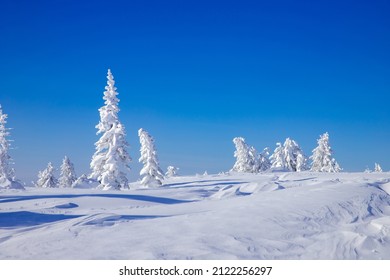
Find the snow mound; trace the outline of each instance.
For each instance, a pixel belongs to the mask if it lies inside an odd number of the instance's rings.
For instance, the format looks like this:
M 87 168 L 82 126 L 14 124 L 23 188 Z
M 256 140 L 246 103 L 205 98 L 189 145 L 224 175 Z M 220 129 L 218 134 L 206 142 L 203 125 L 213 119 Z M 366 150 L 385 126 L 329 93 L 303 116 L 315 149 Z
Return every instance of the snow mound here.
M 95 180 L 89 178 L 84 174 L 81 176 L 73 183 L 72 188 L 79 189 L 95 189 L 99 186 L 99 182 Z
M 381 185 L 380 184 L 380 188 L 384 190 L 387 194 L 390 194 L 390 182 L 386 183 L 385 183 Z
M 64 204 L 56 205 L 55 208 L 62 209 L 69 209 L 78 207 L 78 205 L 74 203 L 66 203 Z
M 19 181 L 14 181 L 6 179 L 5 180 L 1 180 L 0 185 L 0 189 L 14 189 L 23 190 L 25 189 L 21 182 L 17 182 Z

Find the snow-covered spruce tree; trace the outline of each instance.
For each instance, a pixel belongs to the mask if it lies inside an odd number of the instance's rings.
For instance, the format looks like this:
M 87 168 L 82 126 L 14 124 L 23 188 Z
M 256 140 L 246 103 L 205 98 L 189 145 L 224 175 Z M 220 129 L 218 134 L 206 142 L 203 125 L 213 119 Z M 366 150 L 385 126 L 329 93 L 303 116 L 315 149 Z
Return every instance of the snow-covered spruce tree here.
M 10 134 L 6 127 L 7 119 L 8 115 L 3 113 L 1 105 L 0 106 L 0 188 L 12 188 L 21 189 L 25 188 L 22 185 L 15 177 L 14 169 L 10 167 L 10 163 L 12 163 L 12 160 L 9 154 L 10 144 L 7 138 Z
M 286 168 L 291 171 L 295 171 L 299 172 L 302 171 L 307 170 L 307 159 L 303 153 L 297 142 L 289 138 L 287 138 L 283 146 L 283 152 L 285 159 L 286 164 Z
M 126 176 L 127 171 L 130 170 L 129 164 L 131 160 L 131 158 L 127 152 L 128 144 L 125 138 L 126 136 L 125 129 L 119 120 L 118 115 L 119 110 L 118 101 L 114 78 L 109 68 L 107 76 L 107 85 L 105 88 L 103 99 L 105 100 L 105 105 L 99 109 L 100 115 L 100 122 L 96 127 L 98 130 L 97 134 L 102 134 L 101 138 L 95 143 L 96 149 L 90 164 L 92 171 L 90 178 L 97 180 L 100 184 L 98 188 L 105 190 L 118 190 L 128 188 L 128 180 Z
M 234 157 L 236 158 L 236 161 L 231 171 L 239 172 L 243 172 L 250 173 L 257 172 L 258 167 L 257 156 L 256 150 L 252 147 L 248 146 L 245 142 L 245 139 L 241 137 L 237 137 L 233 139 L 233 141 L 236 149 L 234 153 Z
M 326 131 L 317 141 L 318 145 L 312 152 L 314 153 L 309 157 L 312 161 L 311 169 L 309 170 L 316 172 L 339 172 L 342 170 L 339 165 L 336 161 L 332 156 L 333 151 L 332 150 L 329 143 L 329 135 Z
M 47 168 L 44 170 L 39 172 L 38 177 L 38 179 L 35 185 L 40 188 L 57 188 L 58 186 L 58 180 L 55 178 L 54 173 L 54 167 L 53 167 L 51 162 L 49 162 Z
M 140 151 L 141 155 L 139 159 L 139 162 L 143 163 L 143 167 L 140 172 L 140 175 L 143 177 L 140 183 L 146 187 L 157 187 L 162 185 L 162 181 L 164 177 L 160 168 L 155 147 L 153 138 L 149 134 L 148 132 L 141 128 L 138 132 L 140 142 L 141 146 Z
M 8 129 L 6 129 L 6 127 L 7 120 L 8 115 L 3 113 L 1 105 L 0 106 L 0 185 L 4 185 L 8 184 L 11 180 L 11 170 L 9 166 L 9 165 L 11 158 L 8 153 L 10 145 L 8 140 L 6 139 L 9 135 Z
M 263 151 L 263 152 L 259 154 L 258 159 L 258 171 L 265 171 L 270 169 L 271 167 L 271 163 L 269 159 L 270 153 L 269 154 L 269 149 L 267 146 Z
M 374 172 L 383 172 L 382 168 L 381 167 L 378 163 L 375 163 L 375 167 Z
M 271 168 L 279 168 L 284 169 L 288 166 L 287 165 L 284 154 L 284 150 L 282 145 L 279 141 L 277 144 L 276 142 L 276 147 L 273 154 L 270 156 Z
M 60 172 L 59 185 L 60 188 L 71 188 L 73 184 L 77 179 L 77 177 L 75 173 L 74 166 L 71 162 L 67 156 L 65 156 L 65 157 L 60 168 Z
M 167 168 L 167 172 L 165 173 L 165 177 L 167 178 L 174 177 L 178 175 L 178 170 L 180 169 L 173 166 L 168 166 Z
M 308 170 L 307 159 L 307 157 L 302 153 L 298 153 L 296 159 L 296 171 L 299 172 L 303 171 Z

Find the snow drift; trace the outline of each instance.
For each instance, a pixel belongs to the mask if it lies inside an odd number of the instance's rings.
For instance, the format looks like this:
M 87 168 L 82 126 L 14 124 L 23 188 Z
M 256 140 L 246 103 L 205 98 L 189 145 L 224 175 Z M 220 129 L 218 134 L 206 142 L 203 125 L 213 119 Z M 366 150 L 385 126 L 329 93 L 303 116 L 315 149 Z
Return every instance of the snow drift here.
M 390 259 L 390 173 L 316 173 L 310 172 L 290 173 L 275 172 L 256 174 L 208 175 L 192 177 L 173 177 L 165 181 L 163 187 L 152 189 L 139 189 L 139 183 L 133 183 L 128 191 L 106 191 L 86 189 L 43 189 L 29 188 L 25 191 L 0 190 L 0 259 Z

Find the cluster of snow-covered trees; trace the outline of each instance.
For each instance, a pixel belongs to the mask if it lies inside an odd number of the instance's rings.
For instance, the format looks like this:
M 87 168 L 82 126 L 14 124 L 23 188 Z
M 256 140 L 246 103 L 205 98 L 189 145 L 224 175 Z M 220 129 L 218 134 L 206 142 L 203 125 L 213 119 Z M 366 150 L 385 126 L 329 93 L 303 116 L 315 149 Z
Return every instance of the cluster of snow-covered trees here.
M 58 188 L 56 187 L 65 188 L 72 188 L 77 180 L 77 177 L 75 172 L 73 163 L 69 159 L 66 155 L 63 160 L 62 164 L 60 168 L 60 175 L 59 179 L 56 178 L 55 173 L 55 169 L 50 161 L 47 168 L 42 171 L 38 172 L 38 179 L 35 183 L 35 187 L 48 188 Z
M 271 166 L 271 162 L 268 158 L 269 154 L 268 148 L 265 148 L 262 153 L 258 153 L 253 146 L 250 146 L 245 143 L 245 139 L 241 137 L 237 137 L 233 139 L 233 143 L 235 144 L 236 150 L 234 154 L 236 161 L 231 171 L 242 172 L 255 173 L 268 170 Z
M 100 122 L 96 127 L 98 130 L 97 134 L 103 134 L 95 144 L 96 150 L 90 165 L 92 172 L 89 178 L 96 180 L 99 184 L 98 188 L 105 190 L 113 190 L 128 189 L 128 180 L 126 174 L 130 169 L 129 164 L 132 160 L 127 151 L 128 144 L 125 138 L 126 134 L 125 129 L 118 116 L 119 109 L 118 105 L 119 101 L 117 97 L 118 93 L 116 90 L 114 78 L 110 70 L 108 70 L 107 81 L 103 98 L 105 101 L 105 105 L 99 109 L 100 115 Z M 141 184 L 146 187 L 156 187 L 161 186 L 164 176 L 160 168 L 154 141 L 147 131 L 141 128 L 138 132 L 141 146 L 140 152 L 141 156 L 138 161 L 144 165 L 139 175 L 142 176 Z
M 129 189 L 127 174 L 130 169 L 131 158 L 127 150 L 129 146 L 126 140 L 125 126 L 120 121 L 118 116 L 119 110 L 119 105 L 118 93 L 112 73 L 108 69 L 107 82 L 103 95 L 104 105 L 99 109 L 100 121 L 96 126 L 98 135 L 101 135 L 99 140 L 95 143 L 95 152 L 92 157 L 90 164 L 91 173 L 77 177 L 73 165 L 66 155 L 60 168 L 60 176 L 58 180 L 55 175 L 55 169 L 50 162 L 45 170 L 39 172 L 38 179 L 34 184 L 36 187 L 47 188 L 95 187 L 104 190 L 114 190 Z M 270 155 L 269 149 L 265 148 L 262 152 L 258 153 L 254 147 L 247 145 L 243 137 L 235 137 L 233 141 L 236 149 L 234 155 L 236 162 L 231 170 L 237 172 L 256 173 L 269 170 L 280 170 L 297 172 L 308 170 L 319 172 L 338 172 L 342 170 L 332 155 L 332 150 L 329 144 L 329 133 L 324 133 L 317 141 L 318 145 L 312 152 L 311 156 L 307 158 L 295 140 L 287 138 L 284 143 L 277 143 L 274 152 Z M 141 128 L 138 132 L 141 148 L 139 162 L 143 164 L 140 174 L 141 178 L 140 183 L 146 187 L 157 187 L 162 185 L 164 178 L 177 176 L 178 168 L 169 165 L 165 177 L 160 168 L 154 141 L 148 132 Z M 10 148 L 9 131 L 6 127 L 7 117 L 3 112 L 0 104 L 0 188 L 23 188 L 22 183 L 16 179 L 14 171 L 9 165 L 14 163 L 8 153 Z M 375 172 L 382 172 L 381 166 L 375 162 Z
M 51 163 L 48 163 L 47 167 L 38 173 L 38 178 L 34 185 L 41 188 L 60 188 L 79 187 L 83 188 L 93 186 L 103 190 L 112 190 L 129 189 L 129 183 L 126 175 L 130 169 L 129 164 L 132 160 L 127 150 L 128 146 L 125 129 L 118 116 L 119 108 L 119 103 L 118 94 L 113 75 L 109 69 L 107 75 L 107 85 L 103 94 L 104 105 L 99 109 L 100 117 L 100 121 L 96 126 L 98 135 L 101 134 L 100 138 L 95 144 L 95 152 L 92 157 L 90 165 L 91 171 L 89 175 L 84 174 L 77 178 L 73 165 L 67 156 L 65 157 L 60 168 L 60 176 L 57 180 L 55 173 L 55 169 Z M 139 133 L 141 148 L 140 150 L 141 154 L 139 161 L 144 165 L 140 173 L 142 178 L 141 184 L 146 187 L 154 187 L 161 186 L 164 176 L 160 168 L 156 150 L 153 139 L 146 130 L 140 128 Z M 14 188 L 18 187 L 23 188 L 22 184 L 15 178 L 13 169 L 8 166 L 12 162 L 8 152 L 9 148 L 8 131 L 5 127 L 7 115 L 3 113 L 0 105 L 0 188 Z M 177 175 L 178 168 L 169 165 L 165 178 L 173 177 Z
M 342 170 L 337 162 L 332 156 L 333 151 L 332 150 L 329 143 L 329 133 L 325 133 L 317 140 L 318 146 L 312 151 L 312 155 L 308 159 L 303 152 L 296 141 L 289 138 L 285 140 L 284 144 L 277 143 L 273 153 L 270 157 L 267 147 L 262 153 L 258 154 L 253 146 L 247 146 L 243 137 L 237 137 L 233 139 L 236 149 L 234 154 L 236 161 L 231 171 L 255 173 L 268 170 L 270 169 L 297 172 L 308 170 L 318 172 L 339 172 Z M 309 159 L 311 160 L 311 164 L 308 163 Z
M 90 162 L 91 174 L 88 176 L 84 174 L 77 179 L 72 165 L 67 157 L 64 160 L 61 170 L 61 176 L 58 182 L 54 175 L 54 169 L 50 162 L 47 168 L 38 175 L 37 187 L 85 187 L 85 185 L 91 185 L 103 190 L 121 190 L 129 188 L 129 183 L 127 178 L 127 174 L 130 169 L 129 165 L 132 160 L 127 150 L 129 146 L 126 140 L 126 134 L 124 125 L 120 122 L 118 114 L 120 110 L 117 88 L 115 86 L 115 81 L 112 73 L 109 68 L 107 75 L 107 83 L 103 95 L 104 105 L 99 109 L 100 117 L 100 121 L 96 126 L 98 135 L 101 134 L 100 138 L 95 144 L 95 152 Z M 141 184 L 146 187 L 156 187 L 161 186 L 164 176 L 160 168 L 154 141 L 147 131 L 141 128 L 138 132 L 141 146 L 141 156 L 139 160 L 144 166 L 139 174 L 142 176 Z M 177 168 L 172 167 L 168 167 L 168 176 L 175 176 Z

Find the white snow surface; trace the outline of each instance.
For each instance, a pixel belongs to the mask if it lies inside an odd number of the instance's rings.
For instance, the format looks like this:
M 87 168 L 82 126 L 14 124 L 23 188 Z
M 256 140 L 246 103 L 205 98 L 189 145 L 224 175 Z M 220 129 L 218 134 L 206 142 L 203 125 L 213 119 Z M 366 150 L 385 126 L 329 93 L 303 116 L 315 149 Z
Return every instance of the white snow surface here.
M 275 172 L 258 174 L 241 174 L 237 173 L 188 177 L 173 177 L 166 180 L 161 188 L 141 189 L 139 182 L 131 184 L 130 190 L 116 191 L 106 191 L 90 189 L 48 189 L 28 188 L 24 191 L 4 189 L 0 190 L 0 259 L 243 259 L 390 259 L 390 173 L 352 173 Z

